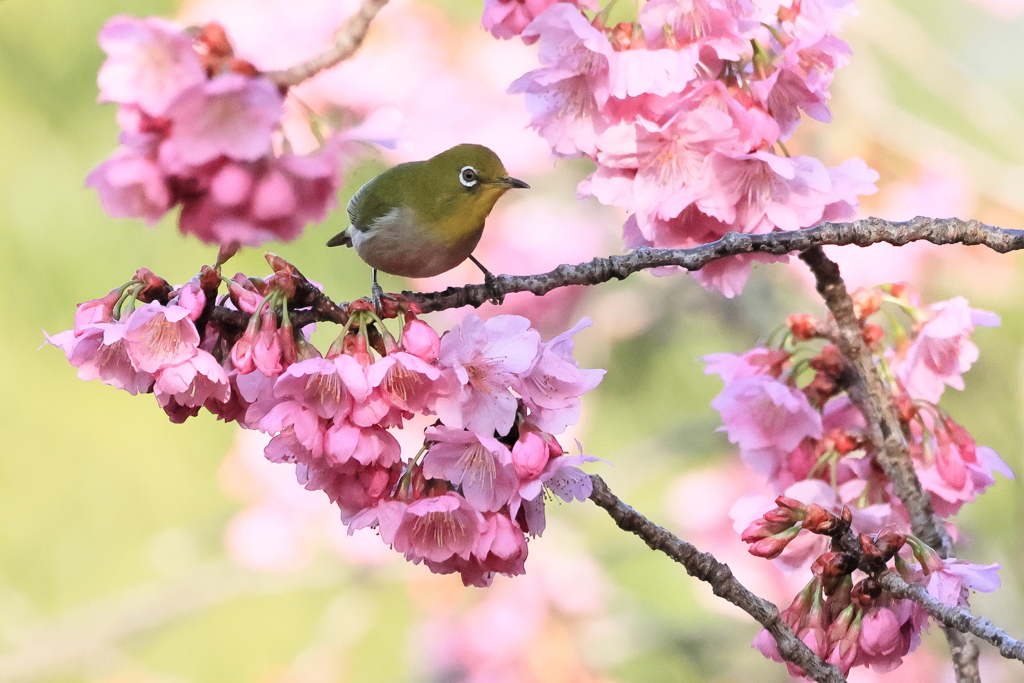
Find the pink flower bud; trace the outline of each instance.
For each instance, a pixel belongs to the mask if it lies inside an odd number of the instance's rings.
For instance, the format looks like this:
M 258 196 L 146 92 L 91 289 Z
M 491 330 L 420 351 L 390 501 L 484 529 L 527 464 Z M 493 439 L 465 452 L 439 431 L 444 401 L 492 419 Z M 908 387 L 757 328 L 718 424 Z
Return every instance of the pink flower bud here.
M 76 311 L 74 321 L 74 336 L 82 336 L 86 326 L 96 323 L 113 323 L 113 309 L 121 297 L 122 291 L 120 288 L 112 290 L 104 297 L 79 304 Z
M 197 280 L 193 279 L 188 283 L 180 288 L 177 294 L 177 305 L 181 306 L 188 310 L 188 317 L 193 321 L 197 320 L 204 310 L 206 303 L 206 297 Z
M 407 322 L 402 330 L 401 341 L 402 348 L 407 352 L 429 363 L 437 359 L 440 351 L 440 336 L 426 323 L 417 319 L 412 319 Z
M 768 559 L 773 559 L 779 556 L 792 540 L 796 538 L 800 530 L 799 527 L 793 527 L 780 533 L 754 542 L 748 550 L 750 554 Z
M 254 314 L 264 297 L 258 293 L 254 285 L 244 274 L 239 272 L 232 279 L 228 284 L 228 290 L 232 301 L 239 310 L 249 314 Z

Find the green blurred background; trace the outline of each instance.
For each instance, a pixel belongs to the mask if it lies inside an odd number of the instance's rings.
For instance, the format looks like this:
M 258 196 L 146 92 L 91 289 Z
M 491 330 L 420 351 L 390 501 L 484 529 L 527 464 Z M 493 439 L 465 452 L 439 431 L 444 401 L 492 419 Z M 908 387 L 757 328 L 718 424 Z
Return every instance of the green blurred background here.
M 456 681 L 424 664 L 417 651 L 425 636 L 412 627 L 443 608 L 416 593 L 447 595 L 456 613 L 485 598 L 487 591 L 454 589 L 450 580 L 427 577 L 423 567 L 356 565 L 325 551 L 296 573 L 257 572 L 241 568 L 224 554 L 223 529 L 245 504 L 224 492 L 219 471 L 236 432 L 206 416 L 173 426 L 149 397 L 133 397 L 97 383 L 81 383 L 56 348 L 39 348 L 43 336 L 70 327 L 76 303 L 103 295 L 144 265 L 172 282 L 184 282 L 215 255 L 212 249 L 180 236 L 169 219 L 149 231 L 140 222 L 109 219 L 83 178 L 115 146 L 114 108 L 96 106 L 95 74 L 103 58 L 94 37 L 106 19 L 116 13 L 176 15 L 178 3 L 154 1 L 3 0 L 0 4 L 0 329 L 0 606 L 0 681 L 195 681 L 229 683 L 276 681 Z M 830 165 L 860 155 L 881 172 L 880 194 L 865 203 L 865 214 L 886 215 L 910 182 L 928 188 L 934 167 L 954 164 L 975 219 L 1020 229 L 1024 196 L 1024 62 L 1018 57 L 1024 22 L 965 1 L 867 0 L 842 36 L 854 47 L 854 63 L 837 74 L 831 126 L 805 123 L 790 149 L 818 155 Z M 622 319 L 579 337 L 582 364 L 610 370 L 603 384 L 586 401 L 586 450 L 615 464 L 595 468 L 626 501 L 673 528 L 671 493 L 679 475 L 733 457 L 707 402 L 721 389 L 696 360 L 709 352 L 746 350 L 793 312 L 821 310 L 794 264 L 759 269 L 742 297 L 731 301 L 705 292 L 684 275 L 660 280 L 644 275 L 585 295 L 574 314 Z M 559 655 L 582 662 L 593 677 L 549 666 L 537 681 L 787 681 L 785 672 L 748 648 L 755 626 L 709 607 L 705 591 L 669 562 L 613 528 L 606 515 L 588 503 L 553 507 L 551 529 L 537 543 L 595 557 L 608 581 L 603 616 L 581 630 L 574 619 L 563 620 L 574 651 Z M 1020 259 L 955 248 L 922 254 L 913 272 L 929 301 L 958 294 L 1003 316 L 1003 327 L 977 332 L 982 358 L 967 376 L 967 393 L 948 392 L 943 403 L 977 438 L 1022 471 Z M 978 610 L 1018 636 L 1024 633 L 1020 487 L 1003 480 L 960 516 L 966 560 L 1003 563 L 1003 591 L 974 599 Z M 337 267 L 338 256 L 322 248 L 323 238 L 346 226 L 339 214 L 292 245 L 271 245 L 340 301 L 365 294 L 365 271 Z M 468 31 L 476 31 L 477 5 L 449 0 L 442 9 Z M 231 265 L 253 275 L 267 271 L 258 250 L 248 250 Z M 341 194 L 342 201 L 381 165 L 371 161 L 355 171 Z M 1024 680 L 1024 673 L 994 664 L 990 680 Z M 588 171 L 581 165 L 551 171 L 576 180 Z M 944 645 L 931 636 L 924 645 L 942 656 Z M 572 203 L 572 185 L 551 180 Z

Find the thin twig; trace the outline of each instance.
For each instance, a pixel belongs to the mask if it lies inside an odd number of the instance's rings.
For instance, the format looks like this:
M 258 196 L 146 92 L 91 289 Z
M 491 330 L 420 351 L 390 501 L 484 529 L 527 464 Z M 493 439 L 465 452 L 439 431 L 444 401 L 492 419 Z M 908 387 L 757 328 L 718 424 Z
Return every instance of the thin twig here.
M 924 491 L 916 474 L 893 398 L 878 372 L 871 353 L 864 341 L 853 303 L 836 264 L 827 258 L 819 245 L 801 253 L 800 257 L 810 268 L 816 278 L 816 286 L 836 322 L 838 329 L 837 345 L 850 364 L 855 375 L 848 388 L 849 397 L 864 415 L 868 430 L 868 437 L 877 453 L 876 460 L 894 486 L 895 494 L 905 505 L 909 513 L 913 532 L 945 558 L 953 555 L 952 541 L 942 522 L 934 513 L 929 495 Z M 947 626 L 943 629 L 949 645 L 958 683 L 980 683 L 977 645 L 963 632 Z
M 358 49 L 364 40 L 372 21 L 380 10 L 387 4 L 387 0 L 363 0 L 359 9 L 336 34 L 334 45 L 327 51 L 303 63 L 285 70 L 265 72 L 263 75 L 280 86 L 289 87 L 299 84 L 323 70 L 331 67 L 351 57 Z
M 780 654 L 785 660 L 798 666 L 818 683 L 839 683 L 845 680 L 838 668 L 824 662 L 799 639 L 781 617 L 778 609 L 774 604 L 755 595 L 739 582 L 728 567 L 709 554 L 698 551 L 695 547 L 641 515 L 614 495 L 600 476 L 592 475 L 593 489 L 590 499 L 606 510 L 619 527 L 638 536 L 653 550 L 659 551 L 685 567 L 687 573 L 711 585 L 714 594 L 741 608 L 765 628 L 776 640 Z
M 963 607 L 949 605 L 935 598 L 922 585 L 906 583 L 898 574 L 887 572 L 880 577 L 881 583 L 890 593 L 899 598 L 909 599 L 921 605 L 931 616 L 944 625 L 962 632 L 968 632 L 975 635 L 996 647 L 1003 657 L 1024 661 L 1024 641 L 1014 639 L 987 619 L 975 616 Z

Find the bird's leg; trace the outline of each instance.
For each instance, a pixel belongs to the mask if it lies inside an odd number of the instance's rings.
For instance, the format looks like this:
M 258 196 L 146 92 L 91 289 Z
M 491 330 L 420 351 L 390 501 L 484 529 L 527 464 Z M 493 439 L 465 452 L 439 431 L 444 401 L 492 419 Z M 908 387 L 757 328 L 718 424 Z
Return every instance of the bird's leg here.
M 503 303 L 504 297 L 504 292 L 498 286 L 496 277 L 478 260 L 472 254 L 468 257 L 482 272 L 484 276 L 484 283 L 488 290 L 488 292 L 491 296 L 490 301 L 492 304 L 499 305 Z
M 384 294 L 383 290 L 377 281 L 378 273 L 377 269 L 375 267 L 372 272 L 371 298 L 375 311 L 378 315 L 382 315 L 382 298 Z

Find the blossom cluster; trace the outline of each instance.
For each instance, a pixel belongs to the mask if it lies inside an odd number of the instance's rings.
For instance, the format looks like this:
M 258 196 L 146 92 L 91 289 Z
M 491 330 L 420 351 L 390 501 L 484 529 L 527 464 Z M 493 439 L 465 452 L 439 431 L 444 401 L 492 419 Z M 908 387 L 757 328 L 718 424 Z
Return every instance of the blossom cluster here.
M 714 241 L 728 232 L 757 233 L 805 228 L 824 220 L 851 219 L 858 206 L 858 196 L 873 193 L 878 174 L 857 158 L 829 168 L 814 157 L 788 154 L 783 142 L 794 132 L 802 112 L 822 122 L 831 119 L 827 103 L 834 70 L 849 61 L 849 47 L 835 36 L 842 14 L 854 14 L 853 0 L 754 3 L 725 0 L 653 0 L 644 4 L 635 22 L 606 25 L 606 11 L 589 20 L 575 3 L 492 0 L 485 4 L 484 25 L 500 38 L 518 34 L 527 42 L 538 41 L 541 66 L 513 82 L 509 92 L 524 93 L 533 124 L 558 157 L 588 156 L 598 167 L 579 187 L 580 194 L 630 211 L 623 233 L 627 246 L 687 247 Z M 779 259 L 763 255 L 741 255 L 719 261 L 693 274 L 703 284 L 731 296 L 741 292 L 753 260 Z
M 179 229 L 208 243 L 258 245 L 271 240 L 290 240 L 299 236 L 308 222 L 322 220 L 335 205 L 343 143 L 335 136 L 313 155 L 274 154 L 273 135 L 279 130 L 284 111 L 284 99 L 278 86 L 258 73 L 252 64 L 236 57 L 223 29 L 214 22 L 189 33 L 160 18 L 119 16 L 110 19 L 99 33 L 99 43 L 108 56 L 98 73 L 99 99 L 119 104 L 120 146 L 87 177 L 86 184 L 97 191 L 103 208 L 112 216 L 142 218 L 153 225 L 173 207 L 180 204 Z
M 544 343 L 525 317 L 502 315 L 485 321 L 472 314 L 441 337 L 416 315 L 415 305 L 388 296 L 385 311 L 388 317 L 401 316 L 404 323 L 397 341 L 367 300 L 350 303 L 343 332 L 323 356 L 309 342 L 306 332 L 290 323 L 295 311 L 309 308 L 317 290 L 290 265 L 277 257 L 269 257 L 276 273 L 264 281 L 238 274 L 228 282 L 227 302 L 219 307 L 220 266 L 206 268 L 186 285 L 174 288 L 144 268 L 127 284 L 78 307 L 74 328 L 47 338 L 63 351 L 82 379 L 96 379 L 134 394 L 151 392 L 173 422 L 181 422 L 205 409 L 226 421 L 273 435 L 264 452 L 270 461 L 294 464 L 297 478 L 308 490 L 324 490 L 351 530 L 370 527 L 409 560 L 441 573 L 459 572 L 467 585 L 488 585 L 496 573 L 522 574 L 527 553 L 526 535 L 539 536 L 545 528 L 545 496 L 584 500 L 591 494 L 591 480 L 577 467 L 593 457 L 567 454 L 555 437 L 580 419 L 580 396 L 598 385 L 605 371 L 579 368 L 573 357 L 573 335 L 590 324 L 588 320 Z M 419 453 L 405 460 L 392 432 L 417 415 L 436 416 Z
M 774 508 L 755 497 L 739 500 L 731 513 L 752 554 L 775 560 L 786 570 L 811 569 L 814 577 L 783 615 L 810 648 L 845 671 L 864 664 L 882 672 L 896 667 L 917 644 L 927 616 L 913 602 L 895 599 L 836 546 L 834 524 L 840 514 L 846 527 L 859 536 L 862 554 L 882 557 L 879 572 L 890 561 L 906 580 L 923 584 L 935 597 L 950 604 L 966 604 L 966 590 L 993 590 L 998 586 L 997 565 L 983 567 L 954 559 L 940 560 L 931 549 L 910 534 L 909 515 L 877 461 L 864 417 L 846 395 L 849 367 L 830 340 L 835 324 L 806 315 L 793 315 L 780 347 L 760 347 L 742 354 L 717 354 L 706 357 L 706 372 L 720 375 L 726 386 L 713 401 L 730 441 L 737 445 L 744 461 L 767 480 L 779 495 Z M 1012 478 L 1012 472 L 992 449 L 977 445 L 968 432 L 937 404 L 946 386 L 963 389 L 962 376 L 978 358 L 978 350 L 970 338 L 976 326 L 998 325 L 995 314 L 971 308 L 963 297 L 925 307 L 905 284 L 855 292 L 854 301 L 863 336 L 893 394 L 915 469 L 937 515 L 949 518 L 993 484 L 995 471 Z M 868 318 L 880 311 L 884 301 L 896 306 L 911 323 L 907 329 L 896 320 L 895 344 L 885 346 L 886 331 Z M 779 658 L 771 637 L 763 633 L 754 644 L 769 657 Z

